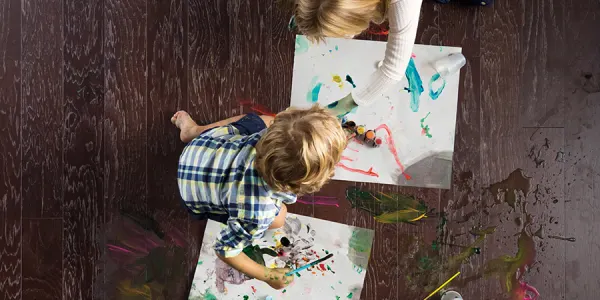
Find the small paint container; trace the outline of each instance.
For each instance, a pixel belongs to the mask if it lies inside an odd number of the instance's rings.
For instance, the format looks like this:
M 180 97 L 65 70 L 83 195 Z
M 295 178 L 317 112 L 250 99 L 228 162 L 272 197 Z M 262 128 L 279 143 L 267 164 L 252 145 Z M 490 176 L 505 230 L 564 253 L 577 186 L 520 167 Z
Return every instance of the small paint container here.
M 448 291 L 444 292 L 441 298 L 441 300 L 463 300 L 462 296 L 457 292 L 453 291 Z
M 466 58 L 460 53 L 453 53 L 441 59 L 434 62 L 433 67 L 436 71 L 442 78 L 446 78 L 446 77 L 454 74 L 460 71 L 460 70 L 466 63 Z

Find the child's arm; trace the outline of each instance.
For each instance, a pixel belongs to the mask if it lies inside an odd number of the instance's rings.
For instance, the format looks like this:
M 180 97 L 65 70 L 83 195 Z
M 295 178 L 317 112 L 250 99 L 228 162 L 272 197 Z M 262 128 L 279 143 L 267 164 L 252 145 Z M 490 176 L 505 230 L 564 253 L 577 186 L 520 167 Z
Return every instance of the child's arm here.
M 280 268 L 274 269 L 270 269 L 255 262 L 242 252 L 236 256 L 227 258 L 223 257 L 218 254 L 219 258 L 237 270 L 251 277 L 265 282 L 275 289 L 281 289 L 287 286 L 294 280 L 294 276 L 285 276 L 286 273 L 292 271 L 289 269 Z

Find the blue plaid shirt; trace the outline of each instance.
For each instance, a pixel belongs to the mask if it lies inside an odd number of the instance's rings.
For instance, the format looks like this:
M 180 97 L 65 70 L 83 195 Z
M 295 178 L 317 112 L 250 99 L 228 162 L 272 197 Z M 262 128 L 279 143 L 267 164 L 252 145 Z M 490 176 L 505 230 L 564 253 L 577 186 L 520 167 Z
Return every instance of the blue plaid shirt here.
M 203 218 L 220 219 L 228 225 L 220 233 L 214 248 L 220 256 L 229 257 L 236 256 L 247 246 L 252 244 L 252 240 L 261 238 L 279 212 L 282 203 L 290 204 L 296 201 L 296 195 L 272 191 L 254 167 L 256 152 L 255 146 L 266 130 L 263 123 L 261 132 L 251 132 L 242 124 L 248 121 L 248 117 L 258 117 L 248 115 L 241 120 L 226 126 L 214 128 L 203 133 L 186 146 L 179 160 L 178 181 L 181 197 L 190 212 Z

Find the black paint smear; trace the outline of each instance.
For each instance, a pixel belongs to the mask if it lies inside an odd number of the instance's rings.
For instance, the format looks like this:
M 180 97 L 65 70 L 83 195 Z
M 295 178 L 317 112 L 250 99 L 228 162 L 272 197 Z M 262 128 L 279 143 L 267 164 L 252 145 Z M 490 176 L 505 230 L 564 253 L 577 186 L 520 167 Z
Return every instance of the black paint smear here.
M 350 75 L 346 75 L 346 76 L 345 80 L 350 83 L 353 87 L 354 88 L 356 88 L 356 86 L 351 76 Z

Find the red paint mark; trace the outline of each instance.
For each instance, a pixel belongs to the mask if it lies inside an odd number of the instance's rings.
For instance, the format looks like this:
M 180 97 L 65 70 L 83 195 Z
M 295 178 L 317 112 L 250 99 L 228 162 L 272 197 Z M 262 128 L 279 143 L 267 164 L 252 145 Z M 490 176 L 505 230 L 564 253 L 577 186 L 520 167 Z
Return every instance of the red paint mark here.
M 425 128 L 423 128 L 421 133 L 423 137 L 426 133 L 426 132 Z
M 416 56 L 413 52 L 411 55 L 412 58 L 416 58 Z
M 354 159 L 344 156 L 343 157 L 342 155 L 341 160 L 354 161 Z
M 130 253 L 134 253 L 133 252 L 124 248 L 117 246 L 109 244 L 107 246 L 109 250 L 113 250 L 114 252 L 114 250 L 122 252 Z
M 373 169 L 372 167 L 368 170 L 366 171 L 358 169 L 348 167 L 342 163 L 338 163 L 337 166 L 340 167 L 345 170 L 355 173 L 357 173 L 370 176 L 379 177 L 379 175 L 371 170 Z
M 383 124 L 378 127 L 375 130 L 383 129 L 386 130 L 387 134 L 386 140 L 388 144 L 388 147 L 401 171 L 403 176 L 408 180 L 412 178 L 411 176 L 405 173 L 405 169 L 398 156 L 394 141 L 391 134 L 391 130 L 389 128 L 386 124 Z
M 241 106 L 245 106 L 249 107 L 252 111 L 260 113 L 260 114 L 274 117 L 277 115 L 273 113 L 269 110 L 269 109 L 257 103 L 255 103 L 251 100 L 240 100 L 239 103 Z
M 348 147 L 345 148 L 355 152 L 359 152 L 360 151 L 355 149 Z
M 324 265 L 325 264 L 319 264 L 320 269 L 323 271 L 327 270 L 326 269 Z
M 373 22 L 368 30 L 368 32 L 369 34 L 382 36 L 387 35 L 389 35 L 389 30 L 388 28 L 383 26 L 384 25 L 373 24 Z
M 251 286 L 251 288 L 254 294 L 255 293 L 256 293 L 257 290 L 256 289 L 254 286 Z

